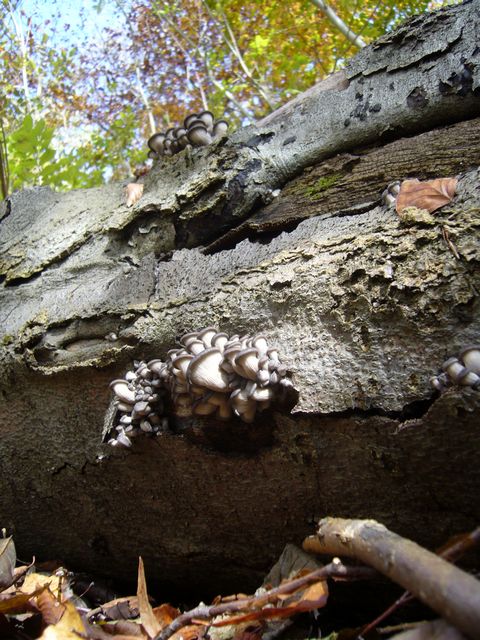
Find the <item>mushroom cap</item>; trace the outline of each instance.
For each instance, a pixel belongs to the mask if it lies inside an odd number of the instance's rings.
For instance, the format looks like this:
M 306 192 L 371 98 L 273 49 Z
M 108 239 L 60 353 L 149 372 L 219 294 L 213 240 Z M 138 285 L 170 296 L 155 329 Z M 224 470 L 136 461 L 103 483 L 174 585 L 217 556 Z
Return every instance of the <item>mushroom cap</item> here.
M 201 353 L 201 352 L 205 350 L 205 346 L 203 342 L 197 338 L 192 340 L 191 340 L 186 348 L 189 352 L 195 355 L 197 355 Z
M 116 379 L 110 383 L 110 387 L 121 402 L 128 404 L 133 404 L 135 401 L 135 394 L 133 390 L 129 388 L 127 381 L 122 379 Z
M 206 328 L 201 330 L 198 334 L 198 339 L 203 341 L 206 347 L 210 348 L 212 346 L 212 338 L 216 335 L 217 331 L 214 327 L 208 327 Z
M 212 337 L 211 342 L 212 346 L 220 349 L 223 350 L 225 346 L 228 342 L 228 335 L 222 332 L 218 332 Z
M 217 120 L 214 125 L 213 128 L 213 136 L 214 138 L 218 138 L 222 137 L 226 135 L 228 131 L 228 123 L 224 120 Z
M 193 126 L 188 130 L 187 137 L 190 143 L 195 146 L 205 146 L 211 143 L 212 139 L 210 135 L 205 127 L 202 122 L 202 125 L 197 125 Z
M 181 337 L 179 341 L 183 346 L 187 346 L 188 342 L 192 340 L 193 339 L 197 339 L 198 335 L 198 331 L 193 331 L 195 332 L 189 332 L 185 334 Z
M 257 349 L 258 353 L 260 357 L 266 355 L 268 348 L 268 344 L 265 336 L 261 334 L 257 334 L 251 339 L 250 343 L 253 348 Z
M 174 139 L 174 135 L 175 127 L 169 127 L 165 132 L 165 139 L 168 140 L 172 140 Z
M 182 127 L 176 127 L 173 132 L 173 137 L 178 140 L 181 137 L 187 133 L 187 132 L 186 128 Z
M 130 439 L 123 430 L 117 434 L 116 439 L 117 443 L 118 443 L 124 446 L 129 447 L 133 444 L 132 443 Z
M 166 367 L 166 363 L 159 359 L 156 359 L 152 360 L 147 363 L 147 367 L 154 373 L 158 375 L 161 375 Z
M 161 133 L 155 133 L 149 138 L 147 143 L 149 148 L 153 151 L 157 153 L 162 154 L 164 150 L 165 134 Z
M 132 404 L 128 403 L 129 404 L 122 402 L 118 402 L 117 407 L 118 410 L 128 413 L 132 411 L 133 407 L 133 402 Z
M 198 119 L 198 115 L 194 113 L 189 115 L 184 119 L 184 123 L 183 124 L 184 128 L 188 129 L 189 126 L 192 122 L 193 121 Z
M 202 121 L 206 126 L 210 133 L 212 129 L 214 121 L 214 115 L 211 111 L 205 110 L 198 114 L 198 119 Z
M 224 357 L 220 350 L 215 348 L 210 348 L 204 350 L 192 359 L 187 370 L 187 378 L 190 383 L 194 385 L 198 385 L 213 391 L 227 391 L 229 387 L 227 374 L 219 367 Z
M 186 380 L 187 370 L 190 363 L 194 356 L 186 352 L 176 355 L 172 362 L 174 368 L 180 372 L 180 378 L 184 381 Z
M 475 373 L 480 375 L 480 345 L 469 345 L 460 350 L 459 358 L 464 362 L 465 366 Z
M 463 372 L 456 376 L 456 380 L 455 381 L 459 384 L 463 386 L 471 386 L 480 383 L 480 377 L 476 373 L 469 370 L 469 369 L 465 368 Z
M 256 387 L 256 389 L 252 392 L 251 397 L 255 400 L 259 402 L 265 402 L 270 401 L 273 397 L 273 392 L 271 387 L 266 387 L 262 388 Z
M 456 381 L 457 377 L 462 375 L 465 368 L 463 364 L 455 357 L 451 357 L 445 361 L 442 365 L 442 369 L 447 372 L 450 377 Z
M 241 351 L 237 354 L 232 364 L 235 371 L 240 375 L 251 380 L 256 380 L 259 367 L 258 351 L 254 348 L 249 348 Z

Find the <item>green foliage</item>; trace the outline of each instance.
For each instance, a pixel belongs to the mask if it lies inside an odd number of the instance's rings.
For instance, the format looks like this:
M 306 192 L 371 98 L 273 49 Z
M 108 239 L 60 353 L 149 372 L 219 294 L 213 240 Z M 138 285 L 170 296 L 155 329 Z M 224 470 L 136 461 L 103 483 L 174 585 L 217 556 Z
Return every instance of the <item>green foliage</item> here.
M 18 128 L 11 132 L 6 139 L 11 185 L 11 190 L 34 185 L 48 185 L 54 188 L 69 189 L 81 186 L 85 183 L 86 177 L 81 171 L 85 161 L 73 152 L 62 156 L 56 152 L 51 143 L 54 133 L 54 128 L 47 126 L 44 119 L 40 119 L 35 122 L 30 114 L 27 114 Z
M 95 0 L 91 2 L 98 12 L 109 12 L 112 22 L 103 26 L 101 43 L 92 42 L 92 29 L 77 25 L 74 34 L 60 22 L 63 5 L 59 0 L 48 0 L 52 21 L 22 14 L 20 1 L 0 0 L 6 18 L 0 28 L 0 71 L 4 100 L 0 102 L 0 182 L 3 193 L 35 184 L 61 189 L 98 185 L 109 180 L 125 179 L 147 160 L 146 139 L 154 132 L 181 122 L 186 114 L 206 108 L 229 119 L 232 127 L 257 120 L 344 64 L 357 49 L 310 0 L 288 0 L 288 7 L 272 0 L 195 0 Z M 445 4 L 449 0 L 402 0 L 383 2 L 376 0 L 329 0 L 329 5 L 344 23 L 367 43 L 411 15 Z

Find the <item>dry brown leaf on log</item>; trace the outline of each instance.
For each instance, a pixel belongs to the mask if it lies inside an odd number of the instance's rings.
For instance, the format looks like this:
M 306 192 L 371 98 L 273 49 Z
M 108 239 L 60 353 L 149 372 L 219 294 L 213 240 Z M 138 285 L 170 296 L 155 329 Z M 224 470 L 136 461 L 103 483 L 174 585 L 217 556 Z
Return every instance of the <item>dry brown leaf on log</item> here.
M 396 201 L 396 210 L 399 216 L 406 207 L 414 207 L 425 210 L 431 213 L 449 203 L 453 198 L 455 194 L 458 181 L 457 178 L 440 178 L 422 182 L 417 179 L 409 179 L 402 182 L 400 188 Z
M 126 206 L 129 207 L 133 206 L 141 198 L 143 194 L 144 186 L 142 183 L 130 183 L 125 187 Z

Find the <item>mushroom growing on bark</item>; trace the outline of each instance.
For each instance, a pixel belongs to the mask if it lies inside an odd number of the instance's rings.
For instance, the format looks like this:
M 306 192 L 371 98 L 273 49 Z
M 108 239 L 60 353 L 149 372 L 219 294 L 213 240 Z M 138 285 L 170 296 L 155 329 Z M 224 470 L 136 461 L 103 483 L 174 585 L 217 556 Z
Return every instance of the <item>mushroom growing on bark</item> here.
M 461 350 L 458 357 L 452 357 L 448 359 L 443 363 L 442 368 L 443 372 L 438 375 L 431 378 L 431 383 L 433 387 L 439 391 L 443 391 L 446 387 L 454 385 L 461 386 L 468 386 L 476 390 L 480 389 L 480 345 L 469 345 Z
M 213 112 L 206 110 L 196 114 L 190 114 L 184 119 L 183 126 L 171 127 L 165 132 L 156 133 L 149 138 L 148 143 L 150 150 L 149 157 L 153 158 L 163 156 L 169 156 L 178 153 L 190 145 L 194 147 L 206 146 L 215 140 L 227 135 L 228 127 L 228 121 L 221 119 L 216 121 Z
M 235 415 L 248 423 L 253 422 L 257 412 L 268 408 L 275 399 L 282 400 L 286 389 L 292 386 L 285 365 L 281 363 L 276 349 L 269 347 L 266 337 L 260 333 L 252 337 L 235 335 L 230 337 L 211 326 L 201 330 L 187 333 L 180 338 L 180 348 L 170 349 L 164 362 L 159 359 L 135 362 L 132 370 L 127 372 L 124 379 L 116 379 L 110 385 L 115 397 L 114 401 L 118 418 L 114 433 L 107 442 L 113 445 L 131 446 L 131 438 L 143 433 L 157 434 L 166 428 L 166 405 L 170 406 L 170 412 L 179 417 L 204 416 L 215 416 L 224 421 Z

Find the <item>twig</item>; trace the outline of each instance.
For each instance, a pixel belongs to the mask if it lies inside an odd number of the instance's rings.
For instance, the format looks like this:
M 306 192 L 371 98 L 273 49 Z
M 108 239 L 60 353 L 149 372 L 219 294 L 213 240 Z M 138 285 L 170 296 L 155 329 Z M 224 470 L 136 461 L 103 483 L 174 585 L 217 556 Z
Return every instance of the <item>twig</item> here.
M 308 537 L 304 543 L 304 550 L 324 554 L 345 555 L 357 558 L 381 572 L 406 589 L 471 638 L 476 640 L 480 640 L 480 582 L 470 575 L 411 541 L 396 535 L 374 520 L 350 520 L 331 518 L 326 518 L 320 521 L 317 535 Z
M 371 571 L 365 567 L 347 567 L 337 560 L 302 577 L 283 584 L 258 596 L 246 597 L 231 602 L 215 605 L 208 605 L 202 604 L 174 619 L 172 623 L 157 635 L 153 640 L 166 640 L 181 628 L 192 623 L 195 619 L 209 619 L 227 613 L 234 613 L 245 609 L 258 608 L 278 598 L 278 596 L 292 593 L 303 587 L 330 577 L 335 578 L 349 578 L 356 579 L 371 576 Z
M 353 44 L 358 48 L 362 48 L 366 46 L 365 41 L 351 30 L 344 21 L 340 18 L 329 4 L 323 0 L 311 0 L 314 5 L 321 10 L 334 26 Z

